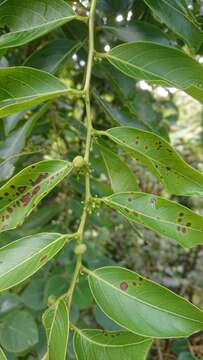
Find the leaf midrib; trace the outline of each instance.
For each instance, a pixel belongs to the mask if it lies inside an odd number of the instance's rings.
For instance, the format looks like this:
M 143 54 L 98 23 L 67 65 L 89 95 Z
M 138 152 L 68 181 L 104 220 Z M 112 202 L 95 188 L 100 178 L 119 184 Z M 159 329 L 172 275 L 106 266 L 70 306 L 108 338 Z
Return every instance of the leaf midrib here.
M 91 272 L 91 275 L 89 273 L 89 276 L 91 276 L 95 277 L 98 281 L 101 281 L 111 288 L 115 291 L 117 291 L 123 295 L 132 299 L 139 302 L 140 303 L 153 308 L 159 311 L 162 311 L 169 314 L 173 316 L 177 316 L 178 318 L 182 318 L 186 320 L 189 320 L 196 323 L 203 324 L 203 321 L 195 320 L 197 319 L 192 319 L 187 317 L 165 309 L 161 308 L 158 307 L 152 304 L 146 303 L 146 302 L 131 295 L 127 293 L 124 293 L 123 291 L 112 284 L 108 282 L 101 277 L 100 277 L 94 273 L 96 272 Z M 192 306 L 193 305 L 188 302 L 188 304 Z M 177 295 L 176 295 L 177 297 L 179 296 Z M 187 302 L 186 299 L 185 301 Z
M 162 166 L 165 166 L 161 162 L 155 159 L 151 158 L 147 155 L 145 153 L 141 153 L 141 151 L 135 149 L 129 145 L 123 142 L 119 139 L 114 136 L 108 132 L 108 129 L 106 133 L 108 137 L 112 139 L 117 143 L 124 147 L 125 148 L 127 148 L 132 151 L 136 152 L 142 156 L 146 157 L 151 163 L 156 163 Z M 200 184 L 187 176 L 181 173 L 177 170 L 172 169 L 174 173 L 175 171 L 180 177 L 184 178 L 191 183 L 191 179 L 193 183 L 199 187 L 201 187 L 201 184 Z M 160 176 L 162 176 L 159 171 L 159 169 L 156 169 Z M 183 164 L 186 165 L 189 167 L 191 166 L 188 164 Z M 196 170 L 191 167 L 191 169 L 195 171 Z M 178 160 L 183 161 L 181 158 Z M 162 179 L 164 182 L 165 183 L 164 179 Z M 201 172 L 200 175 L 202 175 Z
M 91 339 L 86 335 L 85 335 L 83 331 L 79 329 L 76 330 L 76 331 L 81 337 L 85 338 L 88 342 L 92 343 L 97 346 L 107 348 L 105 347 L 114 348 L 121 348 L 133 346 L 139 345 L 146 342 L 146 343 L 149 342 L 150 344 L 151 340 L 150 339 L 146 339 L 138 342 L 126 344 L 120 345 L 106 344 L 102 344 L 96 341 Z
M 36 253 L 32 255 L 31 255 L 19 264 L 18 264 L 8 271 L 0 275 L 0 280 L 5 277 L 9 275 L 8 274 L 12 272 L 31 260 L 33 258 L 34 258 L 39 255 L 45 250 L 46 250 L 50 247 L 54 246 L 57 242 L 59 242 L 67 237 L 67 235 L 62 235 L 57 238 L 57 239 L 50 243 L 42 249 Z M 0 252 L 5 248 L 8 246 L 6 246 L 0 250 Z M 23 279 L 26 280 L 30 275 Z M 4 291 L 8 288 L 6 288 L 0 291 Z M 17 242 L 20 242 L 20 240 L 15 241 Z M 41 266 L 37 267 L 38 268 L 42 267 Z M 14 243 L 11 244 L 15 244 L 15 242 Z M 15 283 L 18 284 L 18 283 L 19 282 Z M 41 235 L 43 234 L 38 234 Z M 48 232 L 47 234 L 49 234 Z
M 178 88 L 184 90 L 182 91 L 187 91 L 190 87 L 194 87 L 193 86 L 199 90 L 201 90 L 203 89 L 192 82 L 190 85 L 191 86 L 184 87 L 180 87 L 175 82 L 165 78 L 164 75 L 159 75 L 143 68 L 135 65 L 132 63 L 126 61 L 117 57 L 112 55 L 112 53 L 109 53 L 106 57 L 115 61 L 119 63 L 119 62 L 125 66 L 127 66 L 135 68 L 135 69 L 157 78 L 156 80 L 152 79 L 147 79 L 150 81 L 154 82 L 154 83 L 162 81 L 163 83 L 163 81 L 170 86 Z M 159 45 L 157 46 L 162 46 L 169 49 L 170 52 L 170 49 L 178 50 L 174 48 L 172 48 L 158 44 Z M 126 45 L 118 45 L 118 46 L 112 49 L 113 50 Z M 157 44 L 153 42 L 148 42 L 148 44 L 158 45 Z M 114 64 L 118 69 L 124 73 L 124 71 L 119 68 L 116 64 Z M 181 52 L 181 51 L 177 51 L 179 52 L 183 55 L 187 56 L 187 55 Z M 135 42 L 128 42 L 132 44 Z M 128 76 L 132 78 L 132 75 L 130 75 Z M 193 60 L 192 57 L 191 60 Z
M 59 19 L 47 22 L 45 22 L 42 24 L 31 27 L 28 29 L 13 31 L 10 32 L 1 36 L 0 41 L 1 39 L 2 37 L 3 41 L 7 37 L 11 37 L 15 35 L 17 35 L 23 33 L 28 33 L 39 29 L 47 26 L 48 25 L 49 25 L 62 22 L 66 20 L 73 19 L 77 17 L 76 13 L 75 15 L 74 15 L 63 17 L 62 17 Z M 0 44 L 0 48 L 3 48 L 4 46 L 5 45 L 1 45 L 1 41 Z
M 171 221 L 160 219 L 155 218 L 147 214 L 142 213 L 139 211 L 135 209 L 136 210 L 131 210 L 133 209 L 129 208 L 126 206 L 119 203 L 117 203 L 113 201 L 108 201 L 111 197 L 112 196 L 105 198 L 104 199 L 105 202 L 113 204 L 118 207 L 118 206 L 123 208 L 124 210 L 128 210 L 133 213 L 133 211 L 135 211 L 140 215 L 145 216 L 145 217 L 153 220 L 158 222 L 162 222 L 168 224 L 174 225 L 175 226 L 179 225 L 187 229 L 189 228 L 187 226 L 183 225 L 178 224 L 180 223 L 175 223 Z M 192 230 L 202 233 L 203 233 L 203 230 L 196 229 L 196 228 L 191 227 L 188 229 Z

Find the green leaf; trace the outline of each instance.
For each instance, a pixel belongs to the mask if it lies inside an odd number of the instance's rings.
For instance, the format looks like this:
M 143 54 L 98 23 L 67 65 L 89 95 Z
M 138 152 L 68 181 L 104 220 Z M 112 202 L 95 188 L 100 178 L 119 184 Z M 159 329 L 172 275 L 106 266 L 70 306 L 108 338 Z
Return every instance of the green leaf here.
M 165 186 L 168 192 L 178 195 L 203 195 L 203 174 L 186 163 L 179 155 L 169 143 L 159 136 L 149 132 L 139 129 L 124 127 L 117 127 L 108 130 L 102 133 L 121 146 L 137 160 L 145 165 Z
M 53 74 L 57 72 L 62 65 L 66 62 L 68 58 L 70 58 L 80 45 L 71 40 L 67 39 L 60 40 L 54 40 L 50 42 L 43 47 L 39 49 L 33 53 L 31 55 L 27 60 L 24 65 L 29 67 L 33 67 Z
M 4 160 L 0 164 L 0 181 L 4 181 L 11 177 L 15 169 L 14 165 L 18 159 L 20 155 L 20 153 L 23 149 L 25 145 L 26 141 L 33 129 L 36 123 L 43 114 L 47 111 L 49 103 L 46 103 L 36 112 L 21 126 L 16 130 L 11 133 L 6 137 L 5 141 L 0 141 L 0 159 Z M 17 155 L 19 152 L 19 156 Z
M 108 332 L 100 330 L 82 330 L 76 329 L 74 337 L 74 349 L 78 360 L 88 360 L 92 359 L 102 360 L 106 359 L 111 360 L 133 360 L 137 359 L 141 360 L 145 360 L 148 352 L 152 344 L 152 340 L 141 337 L 132 333 L 123 331 L 119 332 Z
M 5 0 L 0 6 L 1 29 L 5 32 L 0 38 L 0 50 L 3 49 L 19 46 L 27 43 L 49 32 L 75 18 L 77 18 L 71 7 L 63 0 L 52 0 L 51 2 L 47 0 L 21 0 L 20 2 L 17 0 Z
M 68 90 L 65 84 L 58 79 L 52 75 L 42 71 L 36 69 L 19 66 L 20 67 L 0 68 L 0 118 L 33 106 L 38 104 L 49 99 L 52 99 L 62 95 L 67 94 Z
M 66 357 L 68 341 L 69 331 L 69 315 L 67 306 L 64 300 L 60 300 L 55 304 L 47 310 L 43 316 L 43 321 L 46 331 L 48 342 L 48 360 L 64 360 Z
M 2 349 L 0 347 L 0 360 L 7 360 L 7 359 Z
M 45 281 L 44 279 L 33 279 L 28 285 L 22 293 L 21 296 L 21 300 L 24 305 L 32 310 L 39 311 L 45 308 L 47 306 L 44 306 L 43 297 L 44 293 Z
M 112 102 L 108 102 L 104 99 L 94 90 L 93 93 L 96 101 L 100 107 L 111 120 L 113 120 L 113 125 L 116 121 L 116 125 L 139 128 L 156 133 L 164 138 L 168 139 L 168 130 L 163 118 L 163 115 L 157 106 L 157 103 L 152 94 L 148 91 L 135 88 L 135 81 L 132 79 L 127 77 L 108 62 L 105 62 L 100 64 L 99 70 L 105 75 L 105 79 L 110 83 L 116 92 L 120 99 L 120 104 L 112 104 Z
M 133 42 L 120 45 L 114 48 L 107 54 L 103 55 L 106 58 L 116 67 L 121 71 L 128 76 L 138 80 L 142 80 L 151 81 L 152 83 L 159 84 L 166 86 L 173 86 L 186 92 L 193 97 L 203 103 L 203 68 L 201 64 L 183 52 L 177 49 L 159 44 L 147 42 L 143 42 Z
M 24 169 L 7 182 L 4 186 L 0 188 L 0 231 L 3 231 L 14 228 L 23 223 L 24 219 L 29 215 L 40 201 L 60 182 L 68 175 L 72 172 L 72 167 L 68 162 L 61 160 L 46 160 L 35 164 L 31 165 Z
M 125 163 L 113 152 L 105 146 L 100 143 L 98 145 L 106 166 L 107 170 L 111 183 L 111 187 L 114 192 L 131 191 L 136 191 L 138 188 L 136 181 L 135 176 L 133 173 Z
M 93 272 L 87 271 L 89 275 L 89 282 L 91 290 L 96 301 L 104 313 L 121 326 L 132 332 L 142 336 L 151 337 L 167 338 L 174 337 L 187 337 L 198 331 L 203 330 L 203 312 L 186 300 L 177 295 L 166 288 L 144 278 L 138 274 L 126 269 L 118 267 L 106 267 L 98 269 Z
M 15 309 L 21 305 L 22 304 L 21 299 L 17 294 L 8 292 L 7 293 L 1 294 L 0 299 L 0 316 L 4 316 L 7 313 Z
M 37 326 L 32 315 L 26 311 L 16 311 L 11 313 L 3 319 L 3 321 L 0 332 L 1 342 L 1 346 L 9 352 L 15 353 L 19 353 L 24 352 L 30 349 L 38 343 L 39 339 Z
M 116 40 L 119 40 L 123 42 L 138 41 L 149 41 L 162 44 L 169 45 L 170 43 L 169 39 L 165 36 L 167 35 L 162 32 L 158 27 L 146 22 L 142 21 L 134 21 L 125 26 L 116 27 L 104 25 L 102 29 L 106 30 L 116 36 Z
M 41 233 L 34 235 L 28 236 L 13 242 L 5 246 L 0 249 L 0 291 L 3 291 L 12 287 L 22 282 L 28 278 L 36 272 L 50 260 L 62 249 L 69 239 L 68 235 L 64 235 L 56 233 Z
M 122 193 L 114 194 L 103 199 L 104 203 L 112 208 L 117 210 L 127 218 L 135 222 L 143 225 L 153 230 L 158 233 L 175 240 L 182 246 L 190 248 L 203 243 L 203 217 L 195 213 L 189 209 L 177 203 L 165 199 L 161 197 L 145 193 L 137 192 L 124 192 Z
M 188 45 L 198 51 L 203 41 L 203 34 L 198 27 L 192 14 L 189 10 L 187 4 L 186 0 L 159 0 L 161 1 L 153 0 L 144 0 L 145 2 L 151 9 L 157 17 L 161 19 L 161 21 L 165 24 L 177 34 L 188 43 Z

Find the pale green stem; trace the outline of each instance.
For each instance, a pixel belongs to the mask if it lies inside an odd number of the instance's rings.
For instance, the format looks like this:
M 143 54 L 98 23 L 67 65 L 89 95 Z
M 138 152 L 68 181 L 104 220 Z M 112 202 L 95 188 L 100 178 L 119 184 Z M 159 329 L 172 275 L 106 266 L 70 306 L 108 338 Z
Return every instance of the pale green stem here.
M 89 17 L 89 45 L 88 58 L 84 90 L 82 91 L 84 95 L 86 110 L 86 123 L 87 133 L 86 138 L 85 153 L 84 158 L 89 167 L 89 162 L 91 146 L 92 134 L 92 121 L 91 112 L 90 91 L 90 87 L 94 57 L 94 27 L 96 4 L 96 0 L 92 0 L 90 12 Z M 90 183 L 90 174 L 88 169 L 85 175 L 85 202 L 82 216 L 78 231 L 78 242 L 82 243 L 84 239 L 84 233 L 88 212 L 87 206 L 91 196 Z M 76 265 L 71 284 L 69 290 L 67 294 L 67 298 L 69 307 L 70 307 L 72 300 L 73 293 L 77 283 L 79 276 L 82 264 L 82 255 L 78 255 L 77 258 Z

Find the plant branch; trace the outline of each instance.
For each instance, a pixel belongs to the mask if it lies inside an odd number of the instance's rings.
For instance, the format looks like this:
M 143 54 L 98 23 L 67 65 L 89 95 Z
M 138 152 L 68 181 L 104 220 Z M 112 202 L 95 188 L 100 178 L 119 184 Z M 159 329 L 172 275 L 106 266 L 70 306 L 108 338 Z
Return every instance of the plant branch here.
M 90 182 L 89 162 L 91 146 L 92 134 L 92 123 L 91 108 L 90 91 L 90 87 L 94 57 L 94 27 L 96 4 L 96 0 L 92 0 L 90 12 L 89 17 L 89 44 L 88 59 L 86 73 L 84 89 L 83 91 L 84 95 L 86 111 L 86 126 L 87 130 L 85 150 L 84 159 L 88 167 L 85 176 L 85 202 L 83 212 L 78 230 L 78 243 L 81 244 L 84 240 L 84 232 L 88 214 L 88 204 L 91 197 Z M 69 307 L 71 306 L 72 299 L 75 287 L 76 287 L 82 264 L 82 254 L 78 254 L 77 257 L 76 265 L 71 284 L 67 294 L 67 298 Z

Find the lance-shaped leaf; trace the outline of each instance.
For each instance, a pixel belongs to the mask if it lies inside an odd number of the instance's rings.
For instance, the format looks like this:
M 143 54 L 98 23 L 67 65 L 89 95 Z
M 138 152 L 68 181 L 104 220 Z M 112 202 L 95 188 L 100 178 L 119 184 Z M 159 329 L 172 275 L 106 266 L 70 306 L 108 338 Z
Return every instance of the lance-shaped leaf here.
M 24 65 L 30 67 L 32 67 L 55 74 L 59 69 L 73 54 L 81 45 L 80 43 L 78 44 L 71 40 L 67 39 L 60 40 L 54 40 L 50 42 L 43 47 L 34 52 L 27 60 Z
M 153 0 L 144 0 L 147 5 L 151 8 L 155 15 L 159 17 L 164 24 L 165 24 L 187 42 L 189 46 L 197 50 L 199 49 L 203 41 L 203 34 L 200 29 L 199 29 L 194 17 L 188 8 L 187 1 L 183 0 L 159 0 L 161 1 Z
M 144 338 L 138 335 L 128 332 L 124 331 L 118 332 L 108 332 L 100 330 L 82 330 L 76 329 L 74 337 L 74 349 L 78 360 L 88 360 L 92 359 L 102 360 L 106 359 L 111 360 L 133 360 L 137 359 L 141 360 L 145 360 L 149 350 L 152 344 L 152 340 Z
M 112 208 L 117 210 L 130 220 L 143 225 L 153 230 L 158 233 L 175 240 L 182 246 L 190 248 L 203 243 L 203 217 L 195 213 L 189 209 L 177 203 L 165 199 L 161 197 L 141 192 L 125 192 L 112 195 L 103 199 L 104 203 Z
M 60 300 L 47 310 L 43 316 L 43 321 L 47 336 L 48 346 L 47 358 L 50 360 L 62 360 L 66 359 L 69 331 L 69 315 L 67 306 L 64 300 Z
M 135 176 L 126 163 L 120 159 L 116 154 L 101 143 L 98 144 L 98 145 L 106 166 L 107 170 L 111 183 L 111 187 L 114 192 L 131 191 L 136 191 L 138 188 L 136 181 Z
M 36 69 L 24 67 L 11 67 L 9 68 L 0 68 L 0 118 L 22 110 L 31 107 L 40 103 L 46 100 L 54 98 L 61 95 L 67 94 L 68 90 L 65 84 L 58 79 L 52 75 L 42 71 Z
M 0 231 L 3 231 L 14 228 L 23 223 L 24 220 L 44 197 L 60 182 L 68 175 L 70 174 L 72 167 L 68 162 L 61 160 L 47 160 L 31 165 L 24 169 L 10 180 L 2 187 L 0 189 Z
M 178 195 L 203 195 L 203 174 L 186 163 L 179 155 L 169 143 L 159 136 L 149 132 L 139 129 L 123 127 L 116 127 L 118 128 L 113 128 L 101 133 L 107 136 L 121 146 L 137 160 L 144 164 L 164 185 L 170 193 Z
M 27 43 L 49 32 L 75 18 L 76 18 L 76 15 L 70 6 L 64 0 L 54 0 L 50 1 L 46 0 L 4 0 L 0 6 L 0 21 L 3 34 L 0 38 L 0 50 L 3 49 L 19 46 Z
M 116 40 L 119 40 L 123 42 L 138 41 L 147 41 L 159 43 L 167 45 L 171 45 L 169 40 L 164 32 L 162 32 L 160 28 L 149 23 L 142 21 L 135 21 L 133 22 L 132 22 L 126 26 L 116 27 L 105 25 L 101 28 L 105 31 L 111 32 L 115 36 Z
M 177 295 L 166 288 L 144 278 L 138 274 L 127 269 L 116 267 L 104 267 L 91 272 L 88 269 L 90 287 L 97 303 L 106 315 L 123 327 L 130 331 L 142 336 L 151 337 L 167 338 L 174 337 L 187 337 L 198 331 L 203 330 L 203 312 L 186 300 Z
M 108 54 L 102 55 L 106 58 L 116 67 L 121 71 L 128 76 L 138 80 L 142 80 L 151 81 L 152 83 L 175 87 L 181 89 L 201 102 L 203 102 L 203 69 L 202 65 L 192 58 L 181 51 L 177 49 L 159 44 L 148 42 L 133 42 L 124 44 L 114 47 Z
M 22 238 L 9 244 L 5 246 L 0 249 L 0 291 L 3 291 L 12 287 L 20 283 L 35 273 L 59 252 L 67 242 L 70 236 L 66 235 L 62 235 L 57 233 L 42 233 Z
M 0 360 L 7 360 L 7 359 L 2 349 L 0 347 Z

